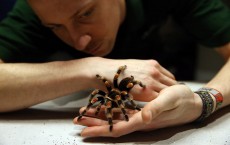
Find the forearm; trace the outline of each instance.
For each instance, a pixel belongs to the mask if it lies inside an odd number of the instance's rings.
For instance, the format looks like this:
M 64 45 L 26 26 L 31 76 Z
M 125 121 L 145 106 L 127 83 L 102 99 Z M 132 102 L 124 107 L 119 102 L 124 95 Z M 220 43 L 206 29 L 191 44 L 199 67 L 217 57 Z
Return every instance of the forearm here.
M 206 86 L 212 88 L 216 89 L 221 92 L 224 98 L 224 99 L 223 103 L 221 107 L 223 107 L 229 105 L 230 105 L 230 72 L 229 74 L 230 66 L 230 59 L 228 59 L 228 60 L 221 70 L 218 73 L 207 85 L 206 83 Z
M 1 63 L 0 66 L 0 112 L 3 112 L 16 110 L 26 108 L 33 105 L 49 100 L 75 92 L 83 89 L 90 88 L 92 83 L 89 83 L 90 79 L 90 73 L 85 69 L 86 63 L 85 59 L 78 59 L 80 60 L 68 61 L 64 61 L 35 64 L 23 63 L 16 63 L 12 64 L 6 63 Z
M 104 83 L 96 78 L 96 73 L 108 79 L 112 83 L 115 73 L 120 66 L 126 65 L 128 69 L 118 78 L 121 79 L 131 75 L 135 76 L 135 80 L 142 81 L 147 86 L 144 90 L 140 87 L 136 87 L 135 91 L 131 92 L 134 97 L 141 101 L 151 100 L 156 97 L 160 90 L 172 85 L 176 84 L 174 76 L 168 71 L 158 64 L 158 62 L 153 60 L 137 60 L 133 59 L 117 60 L 98 57 L 91 57 L 87 58 L 69 61 L 52 62 L 40 64 L 29 64 L 17 63 L 13 64 L 1 63 L 0 66 L 0 112 L 16 110 L 24 108 L 49 100 L 84 89 L 91 88 L 101 89 L 107 91 Z

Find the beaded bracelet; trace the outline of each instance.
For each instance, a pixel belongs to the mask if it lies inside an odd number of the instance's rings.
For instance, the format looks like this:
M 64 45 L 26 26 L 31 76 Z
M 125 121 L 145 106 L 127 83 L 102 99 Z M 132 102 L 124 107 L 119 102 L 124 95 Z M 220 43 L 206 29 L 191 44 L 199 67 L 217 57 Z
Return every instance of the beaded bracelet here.
M 200 116 L 196 121 L 196 122 L 200 122 L 204 120 L 206 118 L 211 115 L 214 110 L 214 102 L 211 95 L 207 92 L 203 91 L 198 91 L 194 92 L 197 93 L 200 97 L 202 101 L 203 106 L 201 115 Z
M 203 87 L 204 88 L 201 88 L 197 91 L 203 91 L 208 92 L 214 96 L 216 101 L 216 106 L 215 110 L 219 109 L 220 105 L 221 106 L 223 102 L 223 97 L 221 93 L 215 89 L 211 88 L 207 88 Z

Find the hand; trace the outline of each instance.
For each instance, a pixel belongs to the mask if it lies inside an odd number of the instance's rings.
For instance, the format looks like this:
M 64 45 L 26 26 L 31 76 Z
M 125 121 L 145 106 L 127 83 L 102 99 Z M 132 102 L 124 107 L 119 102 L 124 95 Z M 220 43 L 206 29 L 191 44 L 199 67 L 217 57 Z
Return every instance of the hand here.
M 93 72 L 93 78 L 96 79 L 95 74 L 99 74 L 112 82 L 114 76 L 116 72 L 119 67 L 125 65 L 127 66 L 126 70 L 122 73 L 121 74 L 118 81 L 126 77 L 134 76 L 135 80 L 139 80 L 140 81 L 147 86 L 146 87 L 145 90 L 138 85 L 136 85 L 130 92 L 136 100 L 143 101 L 149 101 L 157 97 L 160 91 L 165 88 L 169 86 L 174 85 L 177 83 L 174 76 L 167 70 L 160 65 L 157 61 L 153 60 L 138 60 L 134 59 L 118 60 L 108 59 L 95 57 L 92 61 L 91 66 L 87 67 L 93 69 L 89 72 Z M 106 90 L 104 85 L 101 81 L 95 80 L 93 81 L 98 83 L 97 84 L 94 88 L 102 89 Z
M 80 124 L 86 126 L 87 126 L 81 133 L 82 136 L 89 137 L 106 136 L 117 137 L 137 131 L 141 130 L 143 131 L 150 130 L 183 124 L 194 121 L 201 114 L 202 106 L 202 102 L 200 98 L 190 90 L 187 86 L 183 85 L 175 85 L 162 90 L 157 98 L 146 104 L 142 110 L 138 112 L 134 111 L 129 112 L 129 116 L 130 120 L 128 122 L 123 119 L 122 115 L 116 116 L 114 121 L 113 130 L 111 133 L 109 129 L 108 121 L 100 119 L 88 117 L 84 117 L 79 121 L 77 121 L 77 117 L 72 121 L 76 124 Z M 92 115 L 95 110 L 90 109 L 87 115 Z

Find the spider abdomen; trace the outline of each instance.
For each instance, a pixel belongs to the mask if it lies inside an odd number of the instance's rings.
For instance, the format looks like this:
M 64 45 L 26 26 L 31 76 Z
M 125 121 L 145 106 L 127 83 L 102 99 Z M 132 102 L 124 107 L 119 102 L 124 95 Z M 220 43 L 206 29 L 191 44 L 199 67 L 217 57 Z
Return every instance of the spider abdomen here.
M 127 91 L 128 91 L 132 88 L 133 84 L 133 77 L 127 77 L 122 80 L 121 81 L 119 84 L 118 88 L 120 89 L 118 90 Z
M 108 95 L 112 100 L 116 99 L 116 96 L 121 94 L 119 90 L 115 89 L 112 89 L 108 94 Z

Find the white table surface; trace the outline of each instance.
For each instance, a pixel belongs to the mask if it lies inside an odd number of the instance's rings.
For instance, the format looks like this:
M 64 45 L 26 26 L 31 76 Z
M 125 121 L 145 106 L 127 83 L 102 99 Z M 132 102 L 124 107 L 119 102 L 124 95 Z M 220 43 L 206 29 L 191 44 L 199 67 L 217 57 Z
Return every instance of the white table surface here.
M 170 144 L 177 145 L 230 145 L 230 106 L 218 111 L 206 120 L 203 125 L 197 126 L 199 125 L 189 124 L 170 128 L 166 128 L 148 132 L 136 132 L 117 138 L 82 138 L 79 134 L 83 127 L 83 126 L 73 124 L 72 120 L 77 114 L 79 107 L 86 105 L 88 98 L 82 98 L 75 101 L 76 96 L 69 96 L 40 104 L 25 110 L 4 114 L 0 114 L 0 145 L 85 145 L 92 144 L 97 145 L 106 144 L 108 145 L 113 144 L 136 145 L 166 145 Z M 203 84 L 187 82 L 186 84 L 190 86 L 194 90 L 198 89 Z M 76 94 L 82 96 L 83 96 L 86 92 L 82 92 L 82 94 Z M 89 91 L 85 94 L 89 94 Z

